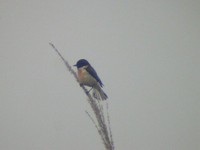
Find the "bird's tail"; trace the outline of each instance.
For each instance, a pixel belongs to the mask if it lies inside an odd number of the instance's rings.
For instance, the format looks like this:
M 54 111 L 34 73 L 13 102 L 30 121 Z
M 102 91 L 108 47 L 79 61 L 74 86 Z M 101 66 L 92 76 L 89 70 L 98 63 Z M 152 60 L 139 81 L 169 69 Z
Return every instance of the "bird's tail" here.
M 94 87 L 93 90 L 93 97 L 99 100 L 106 100 L 108 97 L 105 92 L 104 92 L 100 86 L 96 87 Z

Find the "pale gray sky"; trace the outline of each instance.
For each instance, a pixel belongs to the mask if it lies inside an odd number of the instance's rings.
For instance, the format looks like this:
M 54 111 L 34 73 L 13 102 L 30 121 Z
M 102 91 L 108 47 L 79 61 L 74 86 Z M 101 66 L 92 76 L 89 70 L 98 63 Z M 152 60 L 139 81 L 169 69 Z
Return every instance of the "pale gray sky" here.
M 129 0 L 121 1 L 117 0 L 107 1 L 102 0 L 96 1 L 88 0 L 84 1 L 64 0 L 55 1 L 27 0 L 14 1 L 10 0 L 0 0 L 0 129 L 0 150 L 64 150 L 68 149 L 75 150 L 83 149 L 92 150 L 102 150 L 103 146 L 99 136 L 94 126 L 86 114 L 85 110 L 91 111 L 84 94 L 65 67 L 63 63 L 48 43 L 53 42 L 70 64 L 75 64 L 78 59 L 83 58 L 88 59 L 98 73 L 105 86 L 104 90 L 109 97 L 110 116 L 116 150 L 196 150 L 200 149 L 200 66 L 200 0 L 175 0 L 157 1 Z

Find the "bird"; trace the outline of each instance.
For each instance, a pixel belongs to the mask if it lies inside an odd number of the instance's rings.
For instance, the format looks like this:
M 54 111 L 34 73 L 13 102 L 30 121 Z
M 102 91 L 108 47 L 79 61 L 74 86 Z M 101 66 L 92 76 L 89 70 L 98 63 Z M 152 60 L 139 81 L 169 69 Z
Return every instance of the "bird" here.
M 81 59 L 77 61 L 77 62 L 74 66 L 78 67 L 77 68 L 77 72 L 78 80 L 80 84 L 80 85 L 84 85 L 92 88 L 88 91 L 90 92 L 91 89 L 93 89 L 93 97 L 97 99 L 98 100 L 106 100 L 108 97 L 104 91 L 102 90 L 103 84 L 101 80 L 97 74 L 97 72 L 95 70 L 86 59 Z

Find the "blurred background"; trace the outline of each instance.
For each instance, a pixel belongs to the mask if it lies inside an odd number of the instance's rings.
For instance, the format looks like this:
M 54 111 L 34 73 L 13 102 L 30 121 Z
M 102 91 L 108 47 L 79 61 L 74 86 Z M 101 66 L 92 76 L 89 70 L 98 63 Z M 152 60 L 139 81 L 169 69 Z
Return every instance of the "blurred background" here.
M 53 43 L 71 65 L 75 64 L 79 59 L 84 58 L 88 60 L 96 70 L 105 86 L 104 90 L 109 97 L 108 101 L 111 123 L 116 150 L 132 149 L 139 150 L 195 150 L 200 149 L 200 75 L 200 0 L 153 1 L 135 0 L 116 1 L 68 0 L 49 1 L 29 0 L 12 1 L 8 0 L 0 0 L 0 150 L 37 150 L 74 149 L 100 150 L 104 149 L 102 142 L 93 124 L 84 111 L 92 112 L 81 89 L 60 59 L 49 44 L 49 41 Z

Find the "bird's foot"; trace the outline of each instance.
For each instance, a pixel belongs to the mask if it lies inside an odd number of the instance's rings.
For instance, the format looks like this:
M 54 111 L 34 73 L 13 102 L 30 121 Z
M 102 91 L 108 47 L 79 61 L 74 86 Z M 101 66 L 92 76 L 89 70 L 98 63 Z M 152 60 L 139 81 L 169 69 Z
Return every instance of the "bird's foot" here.
M 87 94 L 89 94 L 89 92 L 94 88 L 92 87 L 88 92 L 87 90 Z
M 86 94 L 89 95 L 89 92 L 91 91 L 86 91 Z

